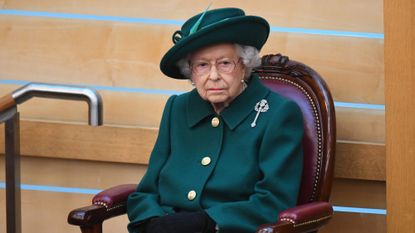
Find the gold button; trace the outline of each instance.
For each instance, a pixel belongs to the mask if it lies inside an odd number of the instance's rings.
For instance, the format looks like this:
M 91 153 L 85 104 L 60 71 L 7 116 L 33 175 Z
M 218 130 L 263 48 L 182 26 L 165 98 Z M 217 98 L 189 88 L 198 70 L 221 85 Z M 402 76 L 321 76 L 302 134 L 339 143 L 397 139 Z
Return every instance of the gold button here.
M 211 123 L 212 127 L 216 128 L 219 124 L 220 122 L 218 117 L 214 117 L 211 121 Z
M 197 194 L 196 195 L 196 191 L 192 190 L 190 191 L 189 191 L 187 196 L 188 200 L 192 201 L 193 200 L 195 199 Z
M 205 157 L 201 160 L 201 164 L 204 166 L 206 166 L 210 164 L 211 162 L 211 158 L 207 156 Z

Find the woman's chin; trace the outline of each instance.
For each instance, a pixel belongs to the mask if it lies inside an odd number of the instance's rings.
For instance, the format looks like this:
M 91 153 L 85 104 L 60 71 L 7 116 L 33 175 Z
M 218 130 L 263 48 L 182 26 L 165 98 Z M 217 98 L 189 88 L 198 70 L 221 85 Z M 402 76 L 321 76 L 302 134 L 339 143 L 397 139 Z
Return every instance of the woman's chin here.
M 224 104 L 228 99 L 227 97 L 221 96 L 211 96 L 206 99 L 212 104 Z

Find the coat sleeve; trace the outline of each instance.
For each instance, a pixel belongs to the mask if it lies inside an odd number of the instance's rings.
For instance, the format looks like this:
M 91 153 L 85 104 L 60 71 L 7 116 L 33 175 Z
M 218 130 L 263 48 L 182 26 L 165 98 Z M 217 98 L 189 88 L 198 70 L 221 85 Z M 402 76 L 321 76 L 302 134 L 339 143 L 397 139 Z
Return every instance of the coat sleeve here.
M 160 207 L 159 202 L 158 180 L 159 174 L 170 153 L 170 115 L 173 103 L 176 96 L 171 96 L 168 100 L 164 109 L 157 139 L 155 145 L 151 154 L 149 164 L 146 173 L 140 182 L 135 192 L 129 195 L 127 202 L 127 212 L 130 222 L 128 225 L 129 232 L 134 232 L 134 228 L 142 221 L 152 217 L 161 216 L 166 214 L 164 210 Z
M 302 149 L 303 127 L 303 122 L 301 110 L 295 103 L 286 101 L 275 111 L 271 121 L 265 130 L 261 144 L 258 149 L 258 155 L 259 166 L 263 175 L 261 180 L 256 183 L 253 194 L 247 200 L 222 204 L 206 209 L 207 214 L 218 223 L 220 233 L 239 232 L 237 233 L 254 232 L 259 225 L 276 221 L 280 211 L 296 205 L 301 180 L 303 157 Z

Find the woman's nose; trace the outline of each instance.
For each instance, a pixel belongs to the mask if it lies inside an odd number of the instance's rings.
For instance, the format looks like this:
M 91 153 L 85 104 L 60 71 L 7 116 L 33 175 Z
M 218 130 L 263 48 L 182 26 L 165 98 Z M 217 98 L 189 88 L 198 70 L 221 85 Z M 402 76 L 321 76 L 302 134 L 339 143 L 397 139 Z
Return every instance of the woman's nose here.
M 209 79 L 214 81 L 219 79 L 220 77 L 220 75 L 216 67 L 216 66 L 213 65 L 210 70 L 209 75 Z

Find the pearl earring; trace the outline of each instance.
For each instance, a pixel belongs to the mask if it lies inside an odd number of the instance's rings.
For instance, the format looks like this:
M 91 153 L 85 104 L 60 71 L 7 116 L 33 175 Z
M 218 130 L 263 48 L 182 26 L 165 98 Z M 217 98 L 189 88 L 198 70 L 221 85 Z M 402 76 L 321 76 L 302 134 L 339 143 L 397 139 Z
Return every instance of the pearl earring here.
M 247 88 L 247 84 L 245 80 L 243 78 L 241 81 L 243 90 L 245 90 Z

